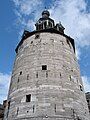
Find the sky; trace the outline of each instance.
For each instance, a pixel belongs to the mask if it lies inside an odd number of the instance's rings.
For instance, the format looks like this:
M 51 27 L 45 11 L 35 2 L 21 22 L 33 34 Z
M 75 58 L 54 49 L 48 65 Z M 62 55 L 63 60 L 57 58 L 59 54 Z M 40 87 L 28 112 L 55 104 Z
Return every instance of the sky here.
M 51 16 L 55 21 L 57 23 L 61 22 L 65 28 L 65 34 L 75 39 L 76 50 L 76 54 L 78 61 L 80 67 L 81 75 L 83 81 L 85 92 L 90 92 L 90 0 L 4 0 L 0 1 L 0 103 L 1 103 L 7 98 L 8 90 L 10 82 L 11 75 L 13 67 L 13 65 L 15 57 L 15 49 L 17 45 L 21 39 L 22 35 L 24 30 L 33 31 L 35 28 L 34 24 L 40 17 L 42 12 L 45 8 L 46 7 L 50 12 Z

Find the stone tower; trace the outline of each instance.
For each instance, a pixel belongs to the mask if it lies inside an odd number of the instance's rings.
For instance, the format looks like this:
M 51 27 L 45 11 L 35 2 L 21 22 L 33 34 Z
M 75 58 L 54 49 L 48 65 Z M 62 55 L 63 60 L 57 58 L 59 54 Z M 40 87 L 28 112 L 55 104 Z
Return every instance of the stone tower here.
M 5 111 L 4 120 L 89 120 L 89 114 L 85 96 L 83 86 L 77 61 L 75 54 L 75 48 L 74 39 L 73 39 L 65 34 L 64 33 L 64 28 L 61 23 L 55 25 L 54 20 L 53 20 L 49 17 L 50 13 L 46 10 L 42 12 L 42 17 L 36 22 L 35 27 L 36 25 L 36 30 L 31 32 L 27 31 L 24 31 L 22 38 L 16 49 L 16 58 L 14 64 L 11 80 L 9 92 L 7 102 L 7 106 Z

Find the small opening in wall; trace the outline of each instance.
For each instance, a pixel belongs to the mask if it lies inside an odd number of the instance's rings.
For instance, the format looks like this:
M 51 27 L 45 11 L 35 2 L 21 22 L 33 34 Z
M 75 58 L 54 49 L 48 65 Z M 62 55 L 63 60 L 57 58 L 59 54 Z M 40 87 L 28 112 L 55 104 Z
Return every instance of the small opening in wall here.
M 27 95 L 26 96 L 26 102 L 31 102 L 31 94 Z
M 22 75 L 22 71 L 20 71 L 20 75 Z
M 71 72 L 73 72 L 73 69 L 71 69 Z
M 55 114 L 56 112 L 56 103 L 55 105 Z
M 61 78 L 61 74 L 60 72 L 60 76 Z
M 69 75 L 70 82 L 72 80 L 71 75 Z
M 27 74 L 27 80 L 29 80 L 29 74 Z
M 36 74 L 36 78 L 38 78 L 38 71 Z
M 34 114 L 35 105 L 33 105 L 33 112 Z
M 48 76 L 48 72 L 46 72 L 46 79 Z
M 88 105 L 89 104 L 89 100 L 87 100 Z
M 77 115 L 77 120 L 82 120 L 78 117 Z
M 16 82 L 19 82 L 19 78 L 18 76 L 18 81 Z
M 42 65 L 42 70 L 47 70 L 47 65 Z
M 33 41 L 31 41 L 31 44 L 33 44 Z
M 80 90 L 83 91 L 83 89 L 81 85 L 80 86 Z
M 35 39 L 37 39 L 41 37 L 39 36 L 41 35 L 37 34 L 35 35 Z
M 18 116 L 19 109 L 18 107 L 17 110 L 17 114 Z

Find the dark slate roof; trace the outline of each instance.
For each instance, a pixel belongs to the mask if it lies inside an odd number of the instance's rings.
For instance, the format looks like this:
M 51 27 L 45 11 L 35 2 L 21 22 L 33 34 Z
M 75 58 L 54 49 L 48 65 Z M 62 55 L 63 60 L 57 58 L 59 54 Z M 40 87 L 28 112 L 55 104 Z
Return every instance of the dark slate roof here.
M 47 14 L 49 17 L 50 15 L 50 14 L 48 10 L 44 10 L 42 13 L 42 15 Z
M 23 42 L 25 40 L 27 40 L 25 39 L 37 33 L 39 33 L 46 32 L 59 34 L 67 38 L 71 43 L 73 47 L 75 53 L 75 48 L 74 39 L 70 37 L 63 33 L 62 33 L 54 28 L 48 28 L 50 29 L 46 29 L 35 31 L 30 32 L 25 30 L 24 32 L 21 40 L 17 46 L 15 50 L 17 54 L 17 51 L 19 47 Z

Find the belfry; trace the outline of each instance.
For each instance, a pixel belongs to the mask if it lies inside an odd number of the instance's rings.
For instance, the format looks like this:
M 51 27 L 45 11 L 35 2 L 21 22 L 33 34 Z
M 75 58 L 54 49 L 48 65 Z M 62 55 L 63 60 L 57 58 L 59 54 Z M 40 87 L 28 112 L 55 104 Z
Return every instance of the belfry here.
M 15 52 L 16 50 L 16 56 L 13 69 L 12 74 L 9 91 L 7 100 L 7 104 L 4 116 L 4 120 L 90 120 L 89 117 L 89 113 L 86 100 L 82 81 L 78 64 L 75 53 L 75 46 L 74 39 L 73 39 L 64 33 L 64 29 L 65 29 L 61 23 L 59 23 L 55 24 L 54 20 L 50 18 L 50 14 L 49 11 L 45 10 L 42 13 L 42 17 L 36 22 L 35 27 L 36 25 L 36 30 L 31 32 L 25 30 L 24 32 L 21 40 L 17 46 Z

